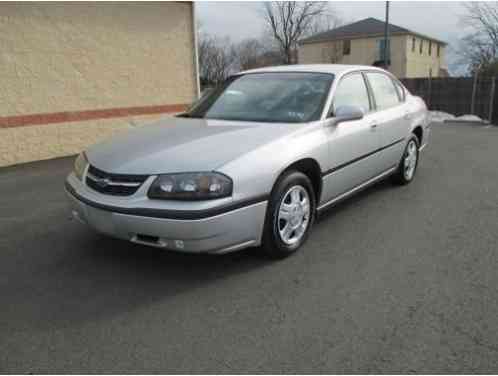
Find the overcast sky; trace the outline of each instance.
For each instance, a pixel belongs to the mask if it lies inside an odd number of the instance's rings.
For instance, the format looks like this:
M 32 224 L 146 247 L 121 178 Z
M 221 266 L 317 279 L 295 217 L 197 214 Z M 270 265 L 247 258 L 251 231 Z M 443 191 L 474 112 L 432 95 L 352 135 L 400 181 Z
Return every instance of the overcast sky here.
M 390 1 L 390 23 L 398 25 L 445 41 L 450 44 L 450 49 L 455 46 L 464 31 L 458 17 L 464 12 L 460 2 L 405 2 Z M 228 36 L 235 42 L 248 38 L 262 36 L 264 25 L 261 19 L 261 12 L 262 4 L 257 2 L 196 2 L 197 16 L 204 31 L 223 37 Z M 330 6 L 345 23 L 353 22 L 368 17 L 374 17 L 384 21 L 385 11 L 385 1 L 357 2 L 331 1 Z M 447 57 L 450 68 L 454 59 L 454 55 L 450 50 Z

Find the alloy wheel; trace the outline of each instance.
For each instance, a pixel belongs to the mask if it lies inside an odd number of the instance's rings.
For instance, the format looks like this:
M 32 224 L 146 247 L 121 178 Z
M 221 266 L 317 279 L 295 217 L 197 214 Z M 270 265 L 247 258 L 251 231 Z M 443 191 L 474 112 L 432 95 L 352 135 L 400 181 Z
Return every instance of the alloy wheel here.
M 283 242 L 288 245 L 292 245 L 295 244 L 301 240 L 306 232 L 310 221 L 311 208 L 309 195 L 306 189 L 303 186 L 297 185 L 289 188 L 283 196 L 278 211 L 277 226 L 280 237 Z
M 403 164 L 404 170 L 404 176 L 407 181 L 412 180 L 417 164 L 418 154 L 416 142 L 412 139 L 408 144 L 406 150 Z

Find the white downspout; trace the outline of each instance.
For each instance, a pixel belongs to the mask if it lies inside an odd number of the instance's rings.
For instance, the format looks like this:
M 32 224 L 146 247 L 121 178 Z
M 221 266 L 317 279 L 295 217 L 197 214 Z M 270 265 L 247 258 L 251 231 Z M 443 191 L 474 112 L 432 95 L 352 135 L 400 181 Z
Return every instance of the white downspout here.
M 198 99 L 200 96 L 200 82 L 199 71 L 198 50 L 198 46 L 197 27 L 196 6 L 195 1 L 192 1 L 192 17 L 193 23 L 192 27 L 193 31 L 194 51 L 194 63 L 195 76 L 196 93 Z

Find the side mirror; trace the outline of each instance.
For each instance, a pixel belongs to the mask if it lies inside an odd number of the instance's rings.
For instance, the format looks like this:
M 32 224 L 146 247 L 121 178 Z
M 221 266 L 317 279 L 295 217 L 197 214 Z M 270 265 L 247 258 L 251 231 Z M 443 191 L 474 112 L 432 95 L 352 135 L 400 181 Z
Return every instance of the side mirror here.
M 356 106 L 352 106 L 344 105 L 346 106 L 341 106 L 337 108 L 333 117 L 330 119 L 331 123 L 330 125 L 336 125 L 342 122 L 358 120 L 362 119 L 364 116 L 364 111 L 360 107 Z

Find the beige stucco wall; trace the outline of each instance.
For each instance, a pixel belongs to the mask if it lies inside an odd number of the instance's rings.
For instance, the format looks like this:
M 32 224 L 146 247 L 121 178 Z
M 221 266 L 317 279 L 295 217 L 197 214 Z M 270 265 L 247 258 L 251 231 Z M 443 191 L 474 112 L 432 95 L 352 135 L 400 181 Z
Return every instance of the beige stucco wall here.
M 447 69 L 445 58 L 445 46 L 441 44 L 440 47 L 440 57 L 437 56 L 437 42 L 432 41 L 432 48 L 431 55 L 429 55 L 429 40 L 423 38 L 423 49 L 421 55 L 419 50 L 421 38 L 414 36 L 409 36 L 407 39 L 407 67 L 406 76 L 407 78 L 428 77 L 431 70 L 432 72 L 432 77 L 438 77 L 441 69 Z M 415 38 L 415 50 L 412 52 L 412 38 Z
M 384 39 L 381 37 L 374 38 L 355 39 L 351 41 L 351 54 L 344 56 L 343 62 L 346 64 L 359 64 L 372 65 L 377 60 L 381 58 L 378 54 L 378 41 Z M 405 44 L 405 36 L 393 36 L 390 38 L 391 42 L 391 63 L 389 70 L 398 77 L 403 77 L 405 70 L 404 48 Z M 360 64 L 356 62 L 360 60 Z
M 320 63 L 329 63 L 352 64 L 371 65 L 377 60 L 379 60 L 377 43 L 383 37 L 374 37 L 370 38 L 351 39 L 351 50 L 349 55 L 342 55 L 342 41 L 334 41 L 318 43 L 306 44 L 299 46 L 299 63 L 305 64 Z M 396 76 L 404 77 L 406 66 L 406 61 L 404 53 L 406 44 L 406 36 L 391 36 L 391 65 L 390 69 Z
M 127 128 L 130 118 L 123 118 L 8 128 L 2 128 L 1 118 L 31 114 L 191 103 L 197 94 L 195 65 L 192 3 L 135 3 L 0 3 L 0 166 L 27 161 L 77 153 L 89 144 L 108 136 L 118 129 Z
M 113 135 L 136 127 L 151 123 L 159 119 L 157 115 L 107 119 L 100 119 L 89 121 L 61 123 L 57 124 L 39 125 L 0 129 L 0 166 L 4 166 L 39 160 L 66 156 L 74 154 L 93 144 Z
M 339 63 L 342 59 L 342 41 L 331 41 L 327 42 L 313 43 L 304 44 L 300 45 L 298 49 L 298 64 L 308 64 L 331 63 Z
M 342 55 L 342 41 L 335 41 L 305 44 L 299 46 L 299 63 L 305 64 L 320 63 L 334 63 L 351 64 L 372 65 L 375 61 L 379 59 L 378 52 L 378 41 L 384 38 L 380 36 L 371 38 L 351 39 L 351 51 L 349 55 Z M 433 68 L 433 76 L 436 77 L 439 73 L 439 68 L 445 68 L 444 57 L 444 47 L 441 45 L 440 58 L 436 57 L 436 45 L 433 41 L 432 57 L 428 55 L 428 40 L 424 41 L 424 50 L 422 55 L 419 54 L 418 49 L 419 38 L 417 38 L 417 48 L 414 54 L 411 51 L 411 35 L 395 35 L 390 37 L 391 43 L 391 65 L 388 69 L 399 78 L 412 77 L 428 77 L 429 68 Z

